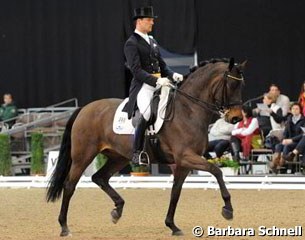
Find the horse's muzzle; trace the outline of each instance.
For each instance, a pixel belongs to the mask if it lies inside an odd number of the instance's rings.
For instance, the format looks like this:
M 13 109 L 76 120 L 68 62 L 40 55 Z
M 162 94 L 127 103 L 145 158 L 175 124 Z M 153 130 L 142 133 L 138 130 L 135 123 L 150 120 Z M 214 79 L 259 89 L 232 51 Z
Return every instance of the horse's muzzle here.
M 237 105 L 235 106 L 234 106 L 228 109 L 225 113 L 225 120 L 230 123 L 234 124 L 242 120 L 242 115 L 241 106 Z
M 241 121 L 243 119 L 241 117 L 235 116 L 231 119 L 231 123 L 234 124 Z

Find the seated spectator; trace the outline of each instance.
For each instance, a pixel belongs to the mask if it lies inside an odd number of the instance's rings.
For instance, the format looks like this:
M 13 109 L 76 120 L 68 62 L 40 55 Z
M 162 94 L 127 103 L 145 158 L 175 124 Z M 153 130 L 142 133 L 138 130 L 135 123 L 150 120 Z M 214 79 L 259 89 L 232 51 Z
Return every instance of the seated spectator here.
M 272 163 L 270 165 L 271 169 L 275 172 L 277 172 L 280 167 L 284 165 L 285 161 L 285 158 L 287 158 L 288 153 L 292 151 L 296 146 L 301 139 L 303 135 L 303 130 L 300 128 L 305 126 L 305 119 L 301 112 L 301 107 L 298 103 L 294 103 L 291 107 L 291 115 L 289 115 L 288 119 L 285 126 L 283 134 L 284 138 L 281 143 L 277 144 L 275 147 L 275 152 L 272 159 Z
M 250 154 L 250 152 L 252 148 L 252 142 L 261 140 L 260 135 L 260 130 L 259 128 L 257 119 L 252 116 L 252 109 L 248 106 L 243 105 L 242 110 L 243 120 L 235 124 L 232 132 L 232 136 L 230 140 L 233 159 L 234 160 L 239 162 L 241 159 L 239 153 L 242 149 L 244 158 L 248 158 Z
M 230 141 L 231 133 L 234 127 L 234 125 L 225 121 L 226 120 L 222 117 L 215 122 L 210 130 L 208 137 L 209 141 L 207 150 L 206 151 L 203 155 L 204 157 L 208 159 L 212 158 L 209 153 L 210 152 L 215 152 L 216 156 L 216 157 L 220 158 L 226 150 L 228 150 L 230 146 Z
M 259 107 L 253 110 L 254 114 L 257 118 L 259 124 L 259 128 L 262 130 L 264 138 L 268 135 L 271 130 L 281 129 L 283 128 L 281 124 L 282 124 L 284 120 L 281 107 L 276 104 L 275 103 L 276 99 L 275 95 L 271 94 L 272 93 L 268 93 L 264 95 L 263 102 L 265 108 L 261 108 Z
M 284 160 L 287 161 L 293 161 L 294 157 L 299 154 L 302 154 L 302 157 L 300 158 L 301 166 L 304 167 L 305 167 L 305 136 L 304 133 L 301 139 L 296 146 L 292 151 L 288 153 Z
M 300 94 L 298 100 L 298 102 L 302 108 L 302 112 L 304 117 L 305 115 L 305 82 L 303 82 L 302 85 Z
M 0 110 L 0 119 L 1 121 L 5 121 L 15 117 L 18 115 L 17 107 L 14 104 L 12 95 L 9 93 L 7 93 L 3 95 L 3 97 L 4 103 L 1 105 Z M 9 125 L 10 128 L 15 122 L 15 120 L 11 120 L 13 121 L 9 121 L 5 122 Z
M 289 111 L 290 107 L 290 101 L 288 97 L 288 96 L 281 94 L 280 90 L 278 86 L 274 84 L 272 84 L 269 88 L 269 93 L 273 94 L 276 98 L 275 104 L 279 106 L 282 109 L 282 113 L 283 117 L 286 117 Z

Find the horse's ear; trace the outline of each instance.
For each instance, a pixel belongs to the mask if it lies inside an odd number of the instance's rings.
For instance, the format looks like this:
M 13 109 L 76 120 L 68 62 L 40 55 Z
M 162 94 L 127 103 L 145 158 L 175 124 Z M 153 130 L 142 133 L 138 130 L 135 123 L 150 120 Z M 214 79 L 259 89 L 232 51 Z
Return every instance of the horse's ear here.
M 229 63 L 228 70 L 231 71 L 234 66 L 234 59 L 235 58 L 231 57 Z
M 239 68 L 242 72 L 244 70 L 246 65 L 248 61 L 249 60 L 247 60 L 243 61 L 239 66 Z

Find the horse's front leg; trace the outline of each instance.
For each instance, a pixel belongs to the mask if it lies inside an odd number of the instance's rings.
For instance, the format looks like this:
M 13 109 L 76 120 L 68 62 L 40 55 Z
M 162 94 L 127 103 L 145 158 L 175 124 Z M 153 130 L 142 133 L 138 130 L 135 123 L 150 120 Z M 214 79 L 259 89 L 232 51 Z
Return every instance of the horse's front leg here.
M 165 221 L 166 226 L 170 228 L 172 231 L 172 235 L 183 235 L 183 232 L 175 225 L 174 221 L 174 217 L 177 204 L 177 203 L 179 199 L 183 183 L 190 170 L 185 168 L 177 167 L 176 167 L 174 176 L 174 180 L 172 188 L 171 195 L 170 203 L 169 207 Z
M 222 197 L 224 201 L 225 205 L 222 209 L 222 216 L 226 219 L 228 220 L 233 219 L 233 208 L 231 202 L 231 197 L 229 192 L 228 191 L 224 182 L 222 172 L 219 167 L 211 163 L 210 163 L 205 159 L 198 155 L 193 154 L 195 155 L 191 155 L 185 156 L 181 162 L 181 166 L 192 169 L 206 171 L 211 173 L 216 178 L 219 185 Z

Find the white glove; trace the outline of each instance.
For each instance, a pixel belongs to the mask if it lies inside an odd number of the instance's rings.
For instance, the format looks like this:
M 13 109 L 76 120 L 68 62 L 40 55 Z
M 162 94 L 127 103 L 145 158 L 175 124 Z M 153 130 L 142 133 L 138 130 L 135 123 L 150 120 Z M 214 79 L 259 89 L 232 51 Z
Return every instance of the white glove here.
M 176 82 L 182 82 L 183 80 L 183 75 L 182 75 L 178 73 L 174 73 L 173 76 L 173 80 Z
M 158 84 L 156 85 L 163 86 L 168 86 L 170 84 L 170 80 L 168 78 L 164 77 L 162 78 L 158 78 L 156 83 Z

